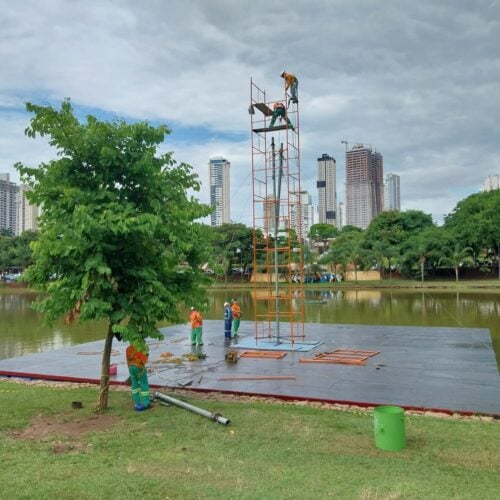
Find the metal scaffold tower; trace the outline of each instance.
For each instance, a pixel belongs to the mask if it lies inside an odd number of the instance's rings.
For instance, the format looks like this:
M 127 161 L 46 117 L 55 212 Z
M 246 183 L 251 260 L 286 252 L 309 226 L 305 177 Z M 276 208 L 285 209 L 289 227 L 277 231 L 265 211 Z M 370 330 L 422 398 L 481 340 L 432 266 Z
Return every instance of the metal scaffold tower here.
M 252 163 L 254 256 L 253 262 L 255 339 L 274 339 L 277 343 L 292 342 L 304 338 L 304 299 L 303 252 L 304 234 L 300 179 L 299 106 L 291 101 L 285 90 L 282 100 L 266 100 L 266 92 L 250 80 L 250 104 Z

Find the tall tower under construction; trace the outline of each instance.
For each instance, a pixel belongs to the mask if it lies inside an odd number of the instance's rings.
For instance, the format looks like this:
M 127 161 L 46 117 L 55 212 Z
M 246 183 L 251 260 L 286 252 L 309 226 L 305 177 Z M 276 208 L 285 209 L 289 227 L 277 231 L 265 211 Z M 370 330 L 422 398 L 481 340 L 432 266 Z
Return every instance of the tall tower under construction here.
M 264 91 L 251 79 L 250 86 L 250 105 L 253 203 L 254 265 L 254 286 L 255 340 L 272 338 L 279 342 L 293 342 L 304 337 L 303 246 L 304 242 L 303 225 L 295 222 L 303 219 L 302 212 L 300 177 L 299 105 L 288 95 L 285 87 L 280 96 L 269 99 Z
M 383 209 L 383 158 L 380 153 L 372 151 L 371 147 L 359 144 L 346 151 L 346 224 L 355 226 L 364 229 L 369 225 L 370 221 L 378 215 Z

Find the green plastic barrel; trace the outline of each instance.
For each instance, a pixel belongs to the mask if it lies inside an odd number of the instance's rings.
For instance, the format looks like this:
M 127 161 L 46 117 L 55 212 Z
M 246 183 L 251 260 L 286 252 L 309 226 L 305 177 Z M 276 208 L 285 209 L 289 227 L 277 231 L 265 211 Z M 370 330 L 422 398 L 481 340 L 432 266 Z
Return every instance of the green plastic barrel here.
M 382 450 L 389 451 L 396 451 L 404 449 L 406 445 L 404 409 L 397 406 L 379 406 L 374 409 L 374 421 L 375 439 L 376 447 Z

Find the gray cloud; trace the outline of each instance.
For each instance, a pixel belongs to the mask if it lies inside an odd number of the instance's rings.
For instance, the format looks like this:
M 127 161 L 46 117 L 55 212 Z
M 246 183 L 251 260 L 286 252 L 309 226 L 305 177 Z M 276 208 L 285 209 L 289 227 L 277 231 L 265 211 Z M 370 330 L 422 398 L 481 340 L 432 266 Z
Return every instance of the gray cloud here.
M 500 32 L 500 3 L 496 1 L 424 0 L 420 2 L 391 0 L 383 2 L 338 0 L 233 2 L 228 0 L 112 1 L 27 0 L 17 3 L 0 0 L 0 57 L 3 72 L 0 83 L 1 171 L 10 170 L 13 162 L 32 152 L 31 164 L 46 158 L 46 147 L 24 146 L 27 140 L 11 135 L 24 129 L 30 117 L 22 113 L 20 103 L 26 100 L 59 101 L 69 95 L 75 103 L 121 116 L 160 121 L 179 126 L 202 126 L 213 132 L 214 137 L 195 145 L 168 139 L 178 158 L 194 165 L 204 180 L 209 156 L 224 154 L 231 161 L 236 184 L 251 163 L 249 141 L 220 140 L 220 133 L 248 133 L 249 78 L 253 78 L 267 93 L 268 99 L 278 99 L 284 94 L 280 73 L 284 68 L 296 73 L 300 81 L 302 182 L 314 195 L 315 159 L 325 152 L 337 157 L 339 194 L 342 199 L 344 155 L 341 139 L 369 142 L 384 155 L 385 171 L 401 175 L 404 206 L 437 214 L 448 213 L 463 196 L 478 190 L 486 175 L 499 172 L 498 151 L 500 104 L 500 60 L 497 37 Z M 243 190 L 233 204 L 233 218 L 244 220 L 247 190 Z

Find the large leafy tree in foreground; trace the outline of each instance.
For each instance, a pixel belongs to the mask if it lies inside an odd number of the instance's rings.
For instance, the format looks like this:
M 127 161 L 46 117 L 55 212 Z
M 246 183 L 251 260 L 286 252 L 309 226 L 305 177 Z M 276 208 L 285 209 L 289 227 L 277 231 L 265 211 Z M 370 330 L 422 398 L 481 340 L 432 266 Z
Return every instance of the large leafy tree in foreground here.
M 70 102 L 66 99 L 59 109 L 28 104 L 26 109 L 34 115 L 25 133 L 30 137 L 47 136 L 51 146 L 56 147 L 58 158 L 33 168 L 19 164 L 15 166 L 32 189 L 28 196 L 31 202 L 43 206 L 39 238 L 33 245 L 34 263 L 27 271 L 27 279 L 31 284 L 44 291 L 36 305 L 49 323 L 64 315 L 67 323 L 77 320 L 106 320 L 108 325 L 102 361 L 100 390 L 97 410 L 106 409 L 108 404 L 109 366 L 112 343 L 115 334 L 128 341 L 143 341 L 147 338 L 162 338 L 155 324 L 161 319 L 179 322 L 177 303 L 201 300 L 202 289 L 198 286 L 203 279 L 200 267 L 205 258 L 200 226 L 193 221 L 209 214 L 208 208 L 185 194 L 189 190 L 200 190 L 197 177 L 186 164 L 176 164 L 170 153 L 159 155 L 157 149 L 169 132 L 166 126 L 154 127 L 145 122 L 129 124 L 123 121 L 103 122 L 90 115 L 83 124 L 75 116 Z

